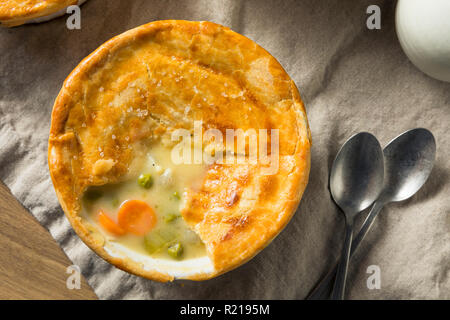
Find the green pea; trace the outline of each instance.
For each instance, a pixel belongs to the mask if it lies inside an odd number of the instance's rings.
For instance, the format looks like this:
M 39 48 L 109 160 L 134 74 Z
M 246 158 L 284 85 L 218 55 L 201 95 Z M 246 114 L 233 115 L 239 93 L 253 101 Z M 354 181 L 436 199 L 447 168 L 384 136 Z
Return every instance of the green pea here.
M 178 192 L 175 191 L 173 194 L 173 197 L 178 200 L 180 200 L 180 194 L 179 196 Z
M 172 258 L 179 259 L 183 253 L 183 247 L 181 243 L 180 242 L 176 242 L 168 247 L 167 252 Z
M 148 189 L 153 185 L 153 177 L 150 175 L 152 174 L 141 174 L 138 178 L 138 184 L 142 187 Z
M 180 217 L 180 215 L 172 213 L 169 214 L 164 217 L 164 221 L 167 223 L 169 223 L 175 220 Z

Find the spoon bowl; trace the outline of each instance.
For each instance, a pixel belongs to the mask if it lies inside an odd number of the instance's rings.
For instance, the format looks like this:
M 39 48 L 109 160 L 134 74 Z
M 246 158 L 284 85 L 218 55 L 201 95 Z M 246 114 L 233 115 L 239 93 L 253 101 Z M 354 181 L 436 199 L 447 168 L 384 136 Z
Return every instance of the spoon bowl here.
M 378 140 L 371 134 L 364 131 L 353 136 L 346 141 L 339 151 L 333 163 L 330 178 L 330 189 L 333 199 L 336 203 L 344 212 L 347 218 L 353 217 L 358 213 L 370 206 L 378 197 L 383 186 L 383 153 Z
M 385 180 L 382 194 L 380 197 L 385 203 L 402 201 L 407 199 L 414 195 L 423 185 L 428 178 L 432 170 L 435 158 L 436 150 L 435 138 L 429 130 L 420 128 L 407 131 L 393 139 L 385 148 L 383 152 L 385 159 Z
M 330 191 L 333 198 L 337 205 L 341 208 L 345 215 L 346 229 L 344 244 L 341 255 L 341 260 L 338 267 L 336 279 L 333 291 L 332 298 L 342 300 L 344 297 L 347 272 L 351 246 L 353 235 L 353 225 L 355 216 L 373 203 L 379 196 L 383 186 L 384 167 L 383 154 L 381 147 L 377 139 L 371 133 L 363 132 L 355 135 L 346 141 L 338 153 L 331 169 L 330 182 Z

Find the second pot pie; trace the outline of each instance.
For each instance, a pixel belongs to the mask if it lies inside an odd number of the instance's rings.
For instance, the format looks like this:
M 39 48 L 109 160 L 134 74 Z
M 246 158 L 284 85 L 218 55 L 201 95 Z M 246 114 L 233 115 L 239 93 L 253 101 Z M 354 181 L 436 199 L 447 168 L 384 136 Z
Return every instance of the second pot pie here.
M 21 25 L 25 23 L 46 21 L 65 14 L 65 10 L 68 6 L 75 5 L 80 5 L 87 0 L 0 0 L 0 24 L 10 27 Z
M 85 243 L 103 258 L 121 269 L 156 281 L 170 281 L 174 279 L 204 280 L 218 275 L 245 263 L 267 245 L 283 228 L 295 212 L 307 183 L 310 166 L 310 138 L 306 114 L 296 86 L 278 62 L 269 53 L 249 39 L 224 27 L 210 22 L 156 21 L 128 31 L 106 42 L 80 63 L 65 81 L 54 105 L 49 141 L 48 161 L 53 184 L 63 209 L 75 230 Z M 224 135 L 228 129 L 254 130 L 260 136 L 260 129 L 278 130 L 279 162 L 277 171 L 267 174 L 267 162 L 226 163 L 174 163 L 173 158 L 174 143 L 172 134 L 180 128 L 195 137 L 200 126 L 201 133 L 213 128 Z M 200 153 L 226 153 L 236 156 L 236 149 L 224 149 L 204 138 Z M 272 153 L 270 136 L 266 146 Z M 189 140 L 189 148 L 196 144 Z

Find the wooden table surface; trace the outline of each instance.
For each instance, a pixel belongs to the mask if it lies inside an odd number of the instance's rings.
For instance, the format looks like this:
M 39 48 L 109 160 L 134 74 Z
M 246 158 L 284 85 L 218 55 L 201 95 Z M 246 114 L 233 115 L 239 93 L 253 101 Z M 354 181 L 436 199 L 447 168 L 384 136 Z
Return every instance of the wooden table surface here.
M 1 250 L 0 267 L 0 299 L 98 299 L 83 277 L 80 289 L 69 290 L 66 285 L 66 280 L 70 275 L 66 273 L 66 268 L 72 264 L 47 230 L 41 226 L 33 216 L 14 198 L 6 187 L 0 181 L 0 246 Z

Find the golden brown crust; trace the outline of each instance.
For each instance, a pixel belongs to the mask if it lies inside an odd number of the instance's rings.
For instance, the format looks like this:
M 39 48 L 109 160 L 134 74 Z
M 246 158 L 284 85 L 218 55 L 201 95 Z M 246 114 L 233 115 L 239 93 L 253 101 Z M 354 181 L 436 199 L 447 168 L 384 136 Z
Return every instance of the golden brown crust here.
M 178 127 L 193 130 L 193 120 L 202 120 L 204 129 L 217 128 L 223 132 L 227 129 L 279 129 L 280 161 L 278 174 L 263 175 L 264 165 L 213 165 L 208 170 L 201 190 L 190 193 L 183 215 L 184 219 L 202 237 L 216 272 L 191 276 L 191 280 L 204 280 L 225 272 L 247 261 L 268 244 L 282 229 L 294 214 L 307 183 L 310 165 L 310 138 L 305 110 L 296 86 L 276 60 L 263 49 L 247 38 L 219 25 L 209 22 L 169 21 L 152 22 L 124 33 L 108 41 L 81 62 L 67 78 L 55 102 L 49 140 L 49 168 L 58 198 L 66 214 L 79 236 L 98 254 L 121 269 L 158 281 L 172 280 L 172 276 L 154 271 L 146 271 L 138 264 L 130 260 L 113 258 L 104 250 L 102 242 L 80 217 L 80 198 L 87 186 L 117 182 L 127 171 L 134 155 L 133 145 L 150 139 L 163 139 Z
M 41 17 L 53 14 L 71 5 L 77 4 L 78 0 L 4 0 L 0 2 L 0 22 L 1 24 L 9 27 L 16 26 L 23 24 L 30 20 Z

